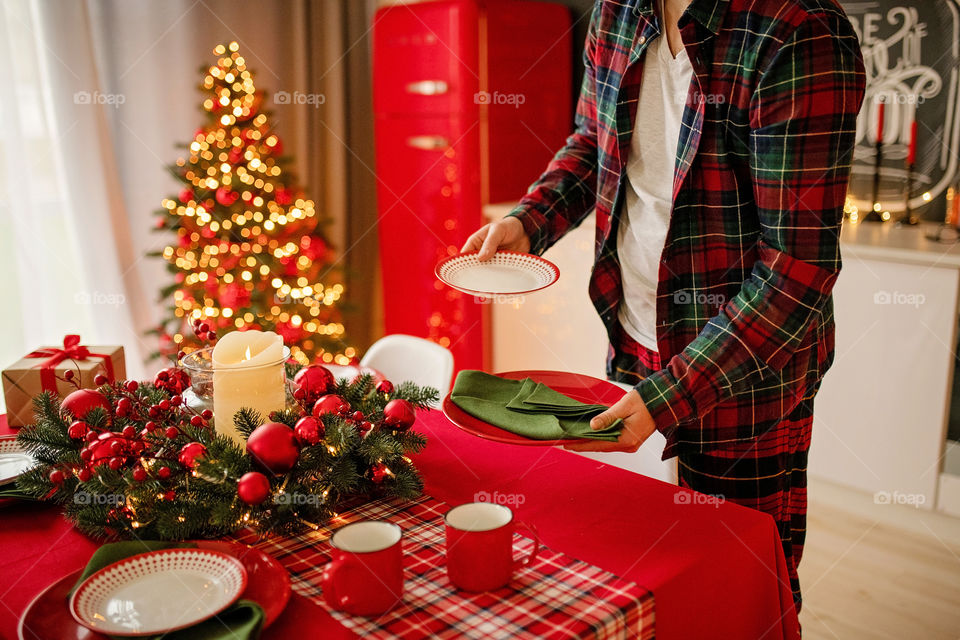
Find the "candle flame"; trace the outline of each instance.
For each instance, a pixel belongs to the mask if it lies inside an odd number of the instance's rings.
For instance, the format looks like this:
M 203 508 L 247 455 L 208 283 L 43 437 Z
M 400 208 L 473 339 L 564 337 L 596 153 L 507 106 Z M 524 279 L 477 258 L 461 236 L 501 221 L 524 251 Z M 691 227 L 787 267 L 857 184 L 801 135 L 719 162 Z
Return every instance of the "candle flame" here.
M 244 360 L 250 360 L 251 358 L 251 353 L 249 345 L 246 349 L 246 354 L 245 352 Z

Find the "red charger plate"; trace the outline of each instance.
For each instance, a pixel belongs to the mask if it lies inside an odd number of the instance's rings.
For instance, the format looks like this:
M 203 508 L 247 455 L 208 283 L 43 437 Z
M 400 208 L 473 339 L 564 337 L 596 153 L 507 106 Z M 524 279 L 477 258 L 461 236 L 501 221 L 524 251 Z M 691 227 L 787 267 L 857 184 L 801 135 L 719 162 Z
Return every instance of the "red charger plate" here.
M 53 583 L 33 599 L 20 617 L 18 636 L 20 640 L 110 640 L 108 636 L 90 630 L 77 623 L 71 615 L 68 606 L 71 589 L 83 571 L 78 570 Z M 289 575 L 280 563 L 272 557 L 258 549 L 233 541 L 194 541 L 197 547 L 227 553 L 240 560 L 247 572 L 248 578 L 246 589 L 241 593 L 240 598 L 254 601 L 264 609 L 264 628 L 273 623 L 287 605 L 291 593 Z
M 495 375 L 508 379 L 523 379 L 528 377 L 572 398 L 590 404 L 612 405 L 623 397 L 625 390 L 608 381 L 580 374 L 566 372 L 531 370 L 500 373 Z M 531 439 L 505 430 L 473 417 L 455 405 L 449 393 L 442 402 L 442 409 L 446 417 L 463 431 L 488 440 L 508 444 L 527 446 L 554 446 L 583 441 L 577 439 L 545 440 Z

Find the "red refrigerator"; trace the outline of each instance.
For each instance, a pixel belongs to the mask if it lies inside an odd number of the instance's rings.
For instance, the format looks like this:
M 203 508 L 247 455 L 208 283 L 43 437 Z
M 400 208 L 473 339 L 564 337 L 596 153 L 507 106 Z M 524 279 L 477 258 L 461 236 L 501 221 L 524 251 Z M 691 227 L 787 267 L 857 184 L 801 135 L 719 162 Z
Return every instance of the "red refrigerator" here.
M 373 26 L 373 66 L 379 237 L 386 332 L 423 336 L 452 350 L 457 368 L 489 368 L 489 305 L 442 285 L 433 275 L 437 261 L 456 252 L 469 235 L 483 224 L 483 204 L 518 200 L 546 166 L 572 128 L 572 58 L 569 11 L 561 5 L 517 0 L 439 0 L 431 2 L 392 5 L 376 11 Z

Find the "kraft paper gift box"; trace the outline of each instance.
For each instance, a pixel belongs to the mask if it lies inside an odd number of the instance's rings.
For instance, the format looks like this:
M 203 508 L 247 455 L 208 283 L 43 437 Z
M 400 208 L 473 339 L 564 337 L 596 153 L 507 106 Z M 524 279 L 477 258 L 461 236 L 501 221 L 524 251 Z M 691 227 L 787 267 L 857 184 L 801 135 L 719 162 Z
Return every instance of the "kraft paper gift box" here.
M 77 382 L 81 388 L 96 388 L 94 378 L 100 373 L 112 380 L 123 380 L 126 376 L 123 346 L 81 346 L 79 337 L 71 335 L 65 338 L 63 347 L 45 347 L 34 351 L 4 369 L 1 374 L 8 424 L 14 428 L 34 423 L 33 398 L 45 390 L 56 392 L 62 398 L 77 389 L 72 382 Z M 70 383 L 62 379 L 67 370 L 73 371 L 74 378 Z

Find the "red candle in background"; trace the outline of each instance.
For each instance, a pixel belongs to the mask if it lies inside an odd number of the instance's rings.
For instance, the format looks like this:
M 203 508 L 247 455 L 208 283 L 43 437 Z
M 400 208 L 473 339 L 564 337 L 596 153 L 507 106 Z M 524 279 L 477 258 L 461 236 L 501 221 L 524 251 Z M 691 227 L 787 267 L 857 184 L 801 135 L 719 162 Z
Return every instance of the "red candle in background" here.
M 878 106 L 878 122 L 877 137 L 876 139 L 878 144 L 883 143 L 883 136 L 885 120 L 885 102 L 880 102 Z
M 916 158 L 917 130 L 918 124 L 916 120 L 914 120 L 911 126 L 911 132 L 908 150 L 907 163 L 911 167 L 915 165 Z

